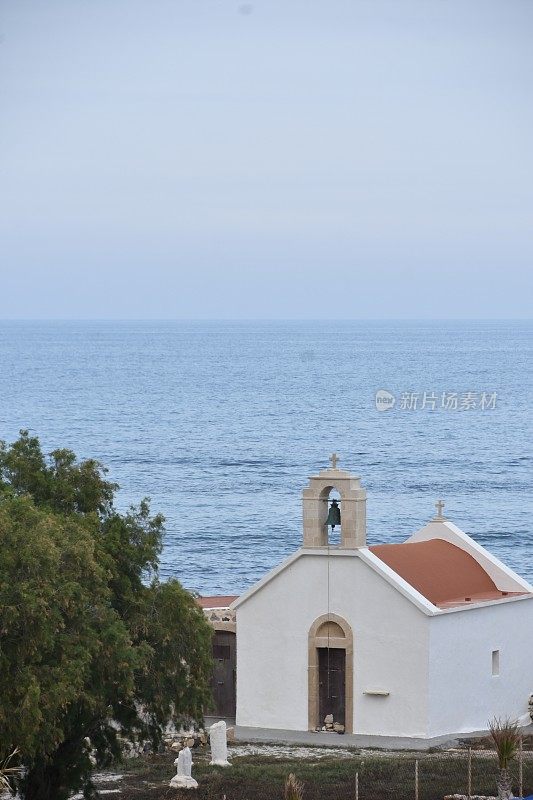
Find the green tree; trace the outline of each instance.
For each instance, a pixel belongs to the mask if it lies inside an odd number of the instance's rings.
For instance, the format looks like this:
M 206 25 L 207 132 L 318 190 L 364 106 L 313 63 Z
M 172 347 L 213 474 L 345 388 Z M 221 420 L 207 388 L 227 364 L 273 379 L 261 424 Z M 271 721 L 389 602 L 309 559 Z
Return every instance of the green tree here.
M 151 515 L 147 500 L 123 515 L 112 506 L 116 485 L 107 481 L 103 467 L 96 460 L 78 461 L 70 450 L 57 450 L 45 458 L 38 440 L 24 431 L 13 445 L 0 444 L 0 542 L 2 557 L 0 580 L 0 760 L 18 747 L 27 771 L 19 783 L 26 800 L 61 800 L 80 787 L 91 798 L 92 749 L 100 766 L 120 755 L 120 737 L 150 739 L 157 748 L 167 721 L 199 720 L 210 699 L 211 631 L 192 595 L 175 580 L 161 583 L 156 574 L 162 545 L 163 517 Z

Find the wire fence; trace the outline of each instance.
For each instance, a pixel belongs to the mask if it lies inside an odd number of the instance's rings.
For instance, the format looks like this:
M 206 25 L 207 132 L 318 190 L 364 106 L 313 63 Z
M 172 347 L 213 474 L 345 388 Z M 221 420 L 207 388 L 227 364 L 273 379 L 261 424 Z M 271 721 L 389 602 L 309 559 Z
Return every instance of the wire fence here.
M 417 755 L 414 759 L 412 754 L 404 756 L 372 756 L 363 758 L 355 771 L 352 791 L 347 794 L 345 789 L 335 793 L 339 799 L 343 797 L 359 800 L 438 800 L 452 797 L 469 799 L 483 797 L 496 797 L 499 772 L 496 752 L 488 750 L 459 750 Z M 513 795 L 518 798 L 533 796 L 533 752 L 520 749 L 517 758 L 511 762 L 509 770 L 512 783 Z M 312 798 L 312 794 L 306 793 L 306 797 Z
M 482 797 L 497 797 L 498 763 L 496 753 L 490 750 L 458 749 L 428 753 L 381 753 L 377 751 L 367 751 L 349 758 L 329 758 L 298 763 L 261 759 L 254 765 L 248 764 L 240 766 L 237 757 L 233 769 L 198 775 L 199 787 L 195 794 L 196 800 L 284 800 L 284 783 L 289 772 L 295 773 L 303 788 L 303 800 L 442 800 L 453 797 L 471 800 Z M 510 772 L 513 793 L 516 798 L 533 795 L 533 751 L 520 749 L 517 758 L 511 763 Z

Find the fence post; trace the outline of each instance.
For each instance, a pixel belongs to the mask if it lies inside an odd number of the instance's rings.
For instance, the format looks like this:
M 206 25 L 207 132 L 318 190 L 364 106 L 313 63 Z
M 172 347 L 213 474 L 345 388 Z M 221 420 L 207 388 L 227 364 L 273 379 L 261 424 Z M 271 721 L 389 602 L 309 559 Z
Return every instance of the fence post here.
M 472 749 L 468 747 L 468 800 L 471 798 L 472 794 Z
M 356 772 L 355 777 L 355 800 L 359 800 L 359 774 L 360 773 Z
M 415 760 L 415 800 L 419 800 L 419 764 L 418 760 Z
M 519 751 L 518 755 L 519 759 L 519 797 L 523 799 L 523 738 L 524 737 L 520 736 L 519 743 Z

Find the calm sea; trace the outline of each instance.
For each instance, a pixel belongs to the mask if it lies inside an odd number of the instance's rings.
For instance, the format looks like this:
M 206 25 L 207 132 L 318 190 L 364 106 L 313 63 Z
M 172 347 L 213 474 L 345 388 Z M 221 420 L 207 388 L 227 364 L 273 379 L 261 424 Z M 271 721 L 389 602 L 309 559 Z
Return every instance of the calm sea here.
M 326 466 L 332 450 L 340 454 L 340 465 L 361 476 L 368 493 L 368 542 L 398 542 L 428 521 L 440 496 L 446 501 L 445 513 L 466 532 L 533 581 L 531 550 L 533 535 L 531 426 L 533 322 L 78 322 L 0 322 L 0 437 L 12 441 L 23 426 L 38 434 L 46 450 L 68 446 L 80 456 L 100 458 L 121 487 L 117 502 L 123 508 L 149 495 L 153 509 L 164 513 L 167 523 L 161 575 L 178 577 L 187 587 L 205 593 L 240 593 L 301 544 L 300 493 L 309 475 Z M 382 388 L 395 396 L 393 409 L 377 412 L 374 394 Z

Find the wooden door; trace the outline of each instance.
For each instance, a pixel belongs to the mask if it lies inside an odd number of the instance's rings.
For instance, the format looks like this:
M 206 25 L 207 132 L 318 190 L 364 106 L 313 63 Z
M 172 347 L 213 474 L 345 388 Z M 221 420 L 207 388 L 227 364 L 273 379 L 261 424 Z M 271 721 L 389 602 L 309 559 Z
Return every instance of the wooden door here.
M 212 685 L 215 711 L 216 716 L 223 718 L 235 718 L 236 710 L 236 633 L 225 631 L 215 631 L 213 638 L 213 648 L 214 668 Z
M 319 724 L 321 728 L 324 724 L 325 715 L 333 714 L 333 721 L 345 725 L 345 683 L 346 653 L 345 649 L 329 648 L 318 648 L 319 658 Z

